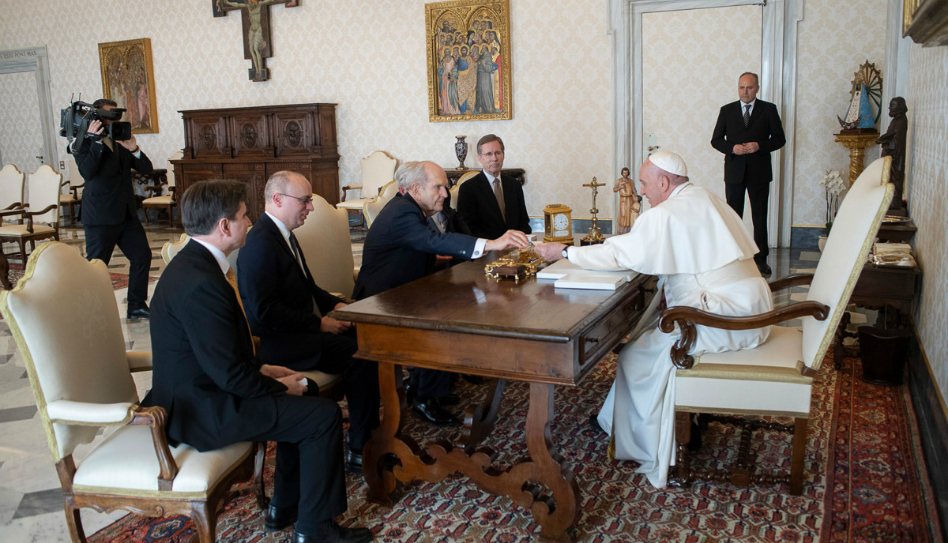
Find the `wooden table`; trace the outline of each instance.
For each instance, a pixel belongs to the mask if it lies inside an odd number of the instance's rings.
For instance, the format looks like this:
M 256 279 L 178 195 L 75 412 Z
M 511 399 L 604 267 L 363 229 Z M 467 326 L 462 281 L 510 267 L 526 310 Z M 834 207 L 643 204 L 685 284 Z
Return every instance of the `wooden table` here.
M 632 330 L 655 291 L 655 279 L 642 275 L 613 292 L 568 290 L 556 290 L 552 284 L 531 278 L 521 281 L 488 279 L 483 266 L 501 255 L 493 254 L 474 262 L 462 264 L 330 313 L 332 317 L 357 323 L 358 357 L 378 361 L 384 418 L 363 451 L 365 479 L 369 486 L 368 497 L 372 502 L 391 505 L 397 479 L 406 483 L 414 479 L 436 482 L 459 470 L 484 491 L 506 496 L 534 513 L 544 539 L 566 542 L 577 539 L 575 524 L 579 516 L 579 491 L 572 472 L 563 469 L 562 458 L 554 449 L 548 427 L 554 413 L 554 386 L 575 386 Z M 461 445 L 440 442 L 422 450 L 411 437 L 401 432 L 408 410 L 403 389 L 395 379 L 395 364 L 480 375 L 493 379 L 486 403 L 466 411 Z M 499 472 L 490 468 L 494 451 L 479 446 L 492 430 L 507 379 L 530 382 L 530 400 L 526 425 L 526 438 L 530 459 Z M 543 496 L 537 483 L 541 483 L 551 496 Z

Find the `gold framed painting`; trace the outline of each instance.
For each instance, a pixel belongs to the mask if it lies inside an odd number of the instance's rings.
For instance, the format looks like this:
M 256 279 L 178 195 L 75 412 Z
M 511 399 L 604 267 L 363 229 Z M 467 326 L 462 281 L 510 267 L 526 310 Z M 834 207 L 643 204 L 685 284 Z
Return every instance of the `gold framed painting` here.
M 134 134 L 159 133 L 150 37 L 126 41 L 103 43 L 98 44 L 104 98 L 115 101 L 119 108 L 127 109 L 123 120 L 130 123 Z
M 511 66 L 509 0 L 454 0 L 424 5 L 427 37 L 427 54 L 429 122 L 445 122 L 512 119 Z

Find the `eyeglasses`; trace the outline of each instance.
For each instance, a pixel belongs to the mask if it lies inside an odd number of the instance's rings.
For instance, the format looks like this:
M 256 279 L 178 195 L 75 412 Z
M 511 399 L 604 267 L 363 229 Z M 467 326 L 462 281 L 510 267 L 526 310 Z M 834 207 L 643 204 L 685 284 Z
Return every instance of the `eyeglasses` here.
M 300 202 L 305 205 L 311 204 L 314 200 L 312 196 L 306 197 L 298 197 L 283 193 L 278 193 L 280 195 L 294 199 Z
M 481 156 L 488 157 L 499 157 L 503 155 L 505 151 L 495 151 L 493 152 L 487 152 L 478 154 Z

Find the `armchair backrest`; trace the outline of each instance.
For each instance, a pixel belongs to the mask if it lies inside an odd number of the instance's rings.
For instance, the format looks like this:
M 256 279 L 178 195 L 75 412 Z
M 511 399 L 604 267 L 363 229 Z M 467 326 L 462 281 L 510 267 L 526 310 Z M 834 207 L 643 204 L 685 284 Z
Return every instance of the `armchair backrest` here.
M 0 171 L 0 209 L 4 209 L 14 203 L 18 202 L 23 203 L 23 195 L 25 174 L 19 171 L 15 165 L 11 164 L 6 164 Z
M 449 190 L 450 202 L 451 209 L 457 210 L 458 197 L 460 185 L 467 181 L 478 174 L 480 170 L 473 170 L 464 174 L 459 178 L 457 183 Z
M 66 170 L 64 174 L 66 178 L 65 181 L 67 181 L 74 186 L 84 184 L 84 179 L 79 172 L 78 167 L 74 159 L 70 157 L 65 160 L 66 166 Z
M 314 208 L 303 225 L 294 230 L 308 267 L 317 285 L 327 291 L 342 294 L 347 297 L 351 297 L 354 286 L 353 270 L 354 266 L 349 229 L 347 211 L 341 208 L 337 209 L 320 196 L 313 193 L 313 204 Z
M 376 151 L 361 160 L 362 176 L 362 185 L 361 194 L 362 198 L 373 198 L 377 196 L 381 187 L 390 181 L 394 180 L 394 175 L 398 161 L 382 151 Z
M 33 217 L 34 223 L 43 223 L 51 225 L 58 225 L 59 220 L 60 190 L 63 176 L 48 165 L 41 165 L 37 170 L 29 175 L 28 185 L 29 189 L 29 212 L 39 211 L 53 204 L 53 209 L 46 213 Z
M 883 157 L 870 164 L 852 185 L 838 211 L 809 289 L 807 300 L 813 300 L 830 306 L 829 317 L 821 322 L 810 317 L 803 320 L 803 361 L 809 368 L 818 369 L 833 339 L 854 287 L 865 265 L 868 253 L 876 237 L 878 229 L 891 201 L 894 188 L 888 181 L 891 161 L 891 157 Z
M 57 462 L 72 453 L 77 445 L 91 442 L 95 437 L 98 426 L 66 425 L 51 421 L 47 411 L 47 404 L 60 400 L 107 404 L 139 401 L 128 363 L 118 309 L 108 269 L 101 260 L 87 261 L 76 248 L 56 241 L 42 245 L 30 254 L 24 276 L 13 290 L 0 293 L 0 308 L 23 358 L 53 457 Z
M 369 228 L 374 220 L 385 206 L 398 192 L 398 187 L 396 181 L 391 181 L 383 186 L 377 198 L 367 201 L 363 206 L 363 212 L 365 219 L 367 228 Z

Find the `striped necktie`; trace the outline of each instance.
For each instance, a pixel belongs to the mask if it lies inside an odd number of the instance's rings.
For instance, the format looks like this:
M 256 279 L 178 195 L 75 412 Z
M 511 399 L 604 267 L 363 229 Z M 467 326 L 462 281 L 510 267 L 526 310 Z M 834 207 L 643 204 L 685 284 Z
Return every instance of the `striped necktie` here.
M 749 126 L 750 115 L 749 110 L 750 112 L 751 105 L 747 104 L 749 105 L 744 105 L 744 111 L 743 118 L 744 126 L 747 127 Z

